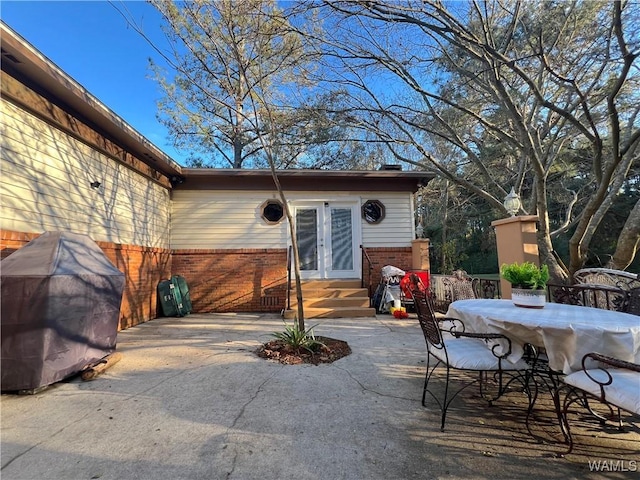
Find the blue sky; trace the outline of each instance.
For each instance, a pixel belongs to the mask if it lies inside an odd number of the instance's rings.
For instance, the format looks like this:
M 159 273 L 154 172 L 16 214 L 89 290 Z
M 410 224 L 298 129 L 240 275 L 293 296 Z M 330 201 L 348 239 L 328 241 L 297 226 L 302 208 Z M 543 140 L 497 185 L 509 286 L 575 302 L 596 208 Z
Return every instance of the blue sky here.
M 156 100 L 162 96 L 159 85 L 149 77 L 148 58 L 152 56 L 157 63 L 164 63 L 152 47 L 136 32 L 132 29 L 114 6 L 106 1 L 28 1 L 0 0 L 0 17 L 11 28 L 139 132 L 179 163 L 183 164 L 187 153 L 175 151 L 167 137 L 167 131 L 156 119 Z M 126 9 L 152 39 L 162 45 L 161 20 L 154 8 L 142 1 L 122 1 L 114 0 L 113 4 L 122 10 Z

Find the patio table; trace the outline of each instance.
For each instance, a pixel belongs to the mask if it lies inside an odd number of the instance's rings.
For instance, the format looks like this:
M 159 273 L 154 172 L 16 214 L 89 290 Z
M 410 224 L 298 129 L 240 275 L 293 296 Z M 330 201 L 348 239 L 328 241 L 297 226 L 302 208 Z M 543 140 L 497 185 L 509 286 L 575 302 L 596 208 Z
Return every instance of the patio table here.
M 507 359 L 513 363 L 523 357 L 525 343 L 544 349 L 548 360 L 548 365 L 551 370 L 568 374 L 582 369 L 581 360 L 586 353 L 596 352 L 634 363 L 640 363 L 640 316 L 613 311 L 580 306 L 552 303 L 548 303 L 541 309 L 516 307 L 511 300 L 481 299 L 455 301 L 449 307 L 447 316 L 457 318 L 463 321 L 468 332 L 494 332 L 504 334 L 512 340 L 512 353 Z

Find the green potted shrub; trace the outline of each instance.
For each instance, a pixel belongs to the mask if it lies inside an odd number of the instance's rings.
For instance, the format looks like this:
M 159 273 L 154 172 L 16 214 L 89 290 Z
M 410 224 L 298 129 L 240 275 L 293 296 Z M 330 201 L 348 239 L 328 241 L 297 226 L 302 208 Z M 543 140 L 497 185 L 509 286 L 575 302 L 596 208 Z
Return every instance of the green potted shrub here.
M 549 279 L 549 271 L 547 265 L 537 266 L 531 262 L 518 263 L 517 262 L 510 264 L 502 264 L 500 271 L 501 277 L 512 284 L 512 297 L 513 303 L 517 306 L 532 308 L 543 308 L 546 302 L 546 286 Z

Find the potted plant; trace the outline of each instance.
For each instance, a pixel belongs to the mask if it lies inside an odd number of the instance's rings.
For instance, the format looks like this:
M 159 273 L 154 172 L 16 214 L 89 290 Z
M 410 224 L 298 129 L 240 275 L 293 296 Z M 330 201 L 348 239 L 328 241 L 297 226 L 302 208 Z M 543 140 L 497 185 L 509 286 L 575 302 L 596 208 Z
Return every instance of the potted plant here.
M 500 271 L 501 276 L 512 285 L 512 298 L 514 305 L 523 307 L 534 308 L 543 308 L 546 302 L 546 286 L 549 279 L 549 271 L 547 265 L 537 266 L 531 262 L 525 262 L 520 264 L 516 263 L 502 265 Z

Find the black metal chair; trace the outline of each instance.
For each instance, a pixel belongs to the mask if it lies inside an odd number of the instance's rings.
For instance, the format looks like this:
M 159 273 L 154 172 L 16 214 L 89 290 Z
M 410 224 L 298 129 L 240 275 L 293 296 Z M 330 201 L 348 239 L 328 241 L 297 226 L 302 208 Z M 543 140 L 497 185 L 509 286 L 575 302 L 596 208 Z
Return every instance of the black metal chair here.
M 526 375 L 520 375 L 520 371 L 526 371 L 530 366 L 522 359 L 514 364 L 506 359 L 511 353 L 511 340 L 504 335 L 495 333 L 477 333 L 465 332 L 464 323 L 458 319 L 448 318 L 437 319 L 429 295 L 421 285 L 419 278 L 411 276 L 411 292 L 414 299 L 417 316 L 427 345 L 427 363 L 421 404 L 426 407 L 426 397 L 427 391 L 438 404 L 441 411 L 441 430 L 444 430 L 447 411 L 450 404 L 461 391 L 478 382 L 480 387 L 480 394 L 490 403 L 499 398 L 513 380 L 519 380 L 529 396 Z M 445 377 L 444 396 L 440 399 L 429 387 L 429 382 L 437 367 L 442 364 L 445 368 Z M 471 380 L 467 381 L 453 394 L 449 393 L 452 369 L 478 374 Z M 494 395 L 489 395 L 486 389 L 490 373 L 497 386 Z M 435 362 L 432 367 L 432 358 Z
M 558 285 L 552 283 L 547 285 L 550 300 L 556 303 L 575 305 L 625 312 L 628 308 L 629 295 L 629 291 L 618 287 L 601 284 L 594 285 L 590 284 Z
M 572 404 L 579 403 L 604 424 L 607 418 L 595 412 L 590 404 L 589 399 L 595 399 L 609 408 L 611 418 L 617 418 L 619 430 L 623 428 L 620 410 L 640 415 L 640 365 L 595 353 L 587 353 L 582 359 L 582 370 L 567 375 L 564 379 L 567 393 L 562 404 L 561 423 L 565 441 L 569 446 L 568 454 L 573 450 L 573 441 L 568 420 L 568 412 Z M 560 395 L 562 390 L 558 391 L 556 403 L 559 407 Z M 618 413 L 613 413 L 614 407 Z
M 632 314 L 640 316 L 640 287 L 636 287 L 638 288 L 633 288 L 629 290 L 629 294 L 626 312 Z
M 478 298 L 477 291 L 477 281 L 468 276 L 465 271 L 459 270 L 454 272 L 451 276 L 444 277 L 442 280 L 445 291 L 445 298 L 449 303 L 449 304 L 457 300 L 470 299 L 474 299 Z
M 626 290 L 640 287 L 640 275 L 633 273 L 619 270 L 603 268 L 585 268 L 579 270 L 574 273 L 573 280 L 575 284 L 600 285 L 607 285 L 617 287 Z

